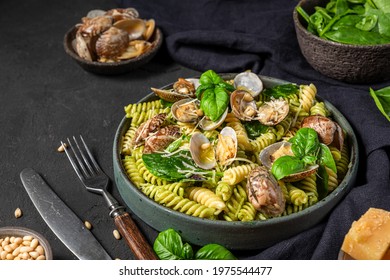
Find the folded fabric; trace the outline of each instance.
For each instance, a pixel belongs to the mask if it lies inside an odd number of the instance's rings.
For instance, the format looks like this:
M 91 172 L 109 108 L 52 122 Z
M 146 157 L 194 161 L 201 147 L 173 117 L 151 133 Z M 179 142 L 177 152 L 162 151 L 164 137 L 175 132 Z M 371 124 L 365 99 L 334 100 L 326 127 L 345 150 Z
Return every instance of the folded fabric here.
M 165 35 L 167 49 L 173 60 L 187 67 L 200 71 L 212 69 L 218 72 L 239 72 L 249 69 L 256 73 L 282 79 L 299 84 L 315 83 L 319 95 L 329 101 L 339 109 L 352 125 L 359 142 L 360 158 L 357 182 L 352 190 L 324 221 L 308 230 L 262 251 L 237 252 L 240 258 L 257 259 L 336 259 L 345 235 L 354 220 L 358 219 L 370 206 L 390 210 L 390 123 L 381 115 L 369 93 L 369 87 L 376 89 L 390 85 L 390 81 L 372 85 L 351 85 L 328 78 L 317 72 L 307 63 L 300 51 L 296 37 L 292 16 L 294 8 L 299 1 L 293 0 L 196 0 L 155 0 L 151 1 L 139 0 L 116 0 L 121 7 L 135 7 L 143 18 L 154 18 Z

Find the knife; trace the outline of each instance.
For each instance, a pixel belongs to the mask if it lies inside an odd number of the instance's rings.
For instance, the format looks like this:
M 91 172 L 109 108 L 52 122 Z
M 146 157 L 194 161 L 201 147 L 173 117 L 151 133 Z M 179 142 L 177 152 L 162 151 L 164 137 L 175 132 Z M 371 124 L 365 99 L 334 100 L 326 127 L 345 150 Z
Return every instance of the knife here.
M 88 229 L 86 229 L 83 223 L 75 214 L 55 193 L 36 171 L 31 168 L 25 168 L 20 174 L 21 181 L 33 203 L 44 220 L 50 228 L 69 250 L 81 260 L 110 260 L 112 259 Z

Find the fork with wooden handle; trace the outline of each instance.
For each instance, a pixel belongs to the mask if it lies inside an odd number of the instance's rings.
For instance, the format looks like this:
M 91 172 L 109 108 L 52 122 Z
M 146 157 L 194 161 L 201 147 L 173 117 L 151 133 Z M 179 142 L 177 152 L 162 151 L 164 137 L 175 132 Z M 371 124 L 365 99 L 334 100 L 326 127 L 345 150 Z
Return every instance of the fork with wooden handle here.
M 132 251 L 136 259 L 145 260 L 156 260 L 158 259 L 152 248 L 146 239 L 140 231 L 138 227 L 131 217 L 117 201 L 107 190 L 107 187 L 110 181 L 108 176 L 103 172 L 90 151 L 81 135 L 80 136 L 81 145 L 73 135 L 73 139 L 74 145 L 67 137 L 67 143 L 61 142 L 61 144 L 65 151 L 67 156 L 77 175 L 87 190 L 93 193 L 99 194 L 103 196 L 109 207 L 110 211 L 110 215 L 114 220 L 116 226 Z

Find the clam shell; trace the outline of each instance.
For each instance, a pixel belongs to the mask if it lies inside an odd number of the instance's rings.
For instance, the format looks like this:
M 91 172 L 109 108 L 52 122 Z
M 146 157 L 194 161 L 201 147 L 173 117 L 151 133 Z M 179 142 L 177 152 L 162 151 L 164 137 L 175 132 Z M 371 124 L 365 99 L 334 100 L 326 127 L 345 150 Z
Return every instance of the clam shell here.
M 257 108 L 256 103 L 253 98 L 248 91 L 244 90 L 236 90 L 230 94 L 230 105 L 232 109 L 233 114 L 238 118 L 245 121 L 249 121 L 253 120 L 256 116 L 257 112 Z M 248 94 L 249 96 L 249 101 L 248 98 Z
M 286 155 L 293 155 L 292 151 L 291 150 L 291 144 L 292 143 L 283 141 L 284 142 L 278 142 L 270 145 L 263 149 L 260 153 L 259 157 L 261 162 L 266 168 L 270 170 L 274 161 L 280 157 Z M 283 150 L 284 147 L 287 150 Z
M 313 174 L 318 170 L 319 166 L 320 165 L 311 165 L 304 171 L 298 173 L 292 174 L 287 176 L 280 180 L 287 182 L 294 182 L 299 181 Z
M 217 161 L 221 163 L 223 165 L 227 165 L 233 161 L 229 160 L 236 158 L 238 147 L 237 135 L 235 130 L 230 127 L 226 127 L 221 130 L 219 136 L 219 140 L 216 149 L 216 157 Z M 229 137 L 232 141 L 233 142 L 225 141 L 224 137 Z
M 318 135 L 319 141 L 326 145 L 328 145 L 332 143 L 334 139 L 334 135 L 339 132 L 337 132 L 338 127 L 335 122 L 334 122 L 328 118 L 321 116 L 311 116 L 304 118 L 301 124 L 301 127 L 306 127 L 314 129 L 317 133 Z
M 278 124 L 286 118 L 289 112 L 289 105 L 287 101 L 282 99 L 273 99 L 272 101 L 266 102 L 261 106 L 258 109 L 258 115 L 257 119 L 263 124 L 269 126 L 273 126 Z
M 251 72 L 244 72 L 235 76 L 234 81 L 234 85 L 236 89 L 244 89 L 250 92 L 252 95 L 254 97 L 260 94 L 260 93 L 263 89 L 263 83 L 260 79 L 259 76 Z
M 199 102 L 197 99 L 189 98 L 185 98 L 187 99 L 182 99 L 176 102 L 172 105 L 171 110 L 172 115 L 177 121 L 185 123 L 192 123 L 197 122 L 198 118 L 199 120 L 199 115 L 197 114 L 197 110 L 199 110 Z M 185 105 L 189 105 L 185 107 L 184 108 Z
M 118 28 L 127 32 L 129 37 L 129 41 L 134 40 L 141 39 L 146 29 L 146 25 L 144 20 L 140 19 L 124 19 L 118 21 L 113 24 L 114 27 Z
M 75 40 L 72 43 L 73 46 L 77 54 L 82 58 L 86 60 L 91 61 L 93 60 L 92 54 L 85 39 L 79 31 L 78 33 L 77 31 Z
M 122 30 L 115 27 L 110 28 L 104 32 L 96 42 L 96 52 L 99 57 L 111 58 L 115 58 L 122 54 L 126 49 L 128 47 L 129 41 L 128 37 L 126 32 Z
M 94 10 L 89 11 L 86 16 L 88 18 L 92 18 L 105 15 L 106 13 L 106 11 L 98 9 L 94 9 Z
M 173 89 L 169 90 L 165 90 L 154 88 L 152 86 L 151 90 L 158 96 L 162 99 L 169 102 L 175 102 L 182 99 L 188 98 L 188 96 L 186 95 L 179 94 L 173 91 Z
M 154 19 L 150 19 L 145 22 L 145 28 L 146 26 L 144 33 L 142 35 L 144 39 L 144 40 L 149 41 L 154 32 L 155 28 L 155 21 Z
M 125 51 L 119 56 L 118 55 L 117 59 L 122 60 L 130 59 L 135 58 L 139 56 L 148 51 L 152 44 L 149 42 L 142 40 L 134 40 L 130 42 L 129 43 L 129 44 Z
M 208 131 L 209 130 L 213 130 L 219 127 L 223 123 L 226 118 L 228 112 L 228 108 L 227 108 L 220 118 L 215 122 L 212 121 L 204 117 L 199 121 L 199 127 L 204 130 Z
M 201 168 L 206 169 L 212 169 L 216 164 L 215 153 L 213 147 L 212 147 L 210 142 L 206 136 L 199 132 L 195 132 L 192 136 L 190 140 L 190 151 L 192 158 L 197 165 Z M 202 148 L 203 143 L 204 144 L 209 144 L 210 146 L 208 147 L 206 153 Z

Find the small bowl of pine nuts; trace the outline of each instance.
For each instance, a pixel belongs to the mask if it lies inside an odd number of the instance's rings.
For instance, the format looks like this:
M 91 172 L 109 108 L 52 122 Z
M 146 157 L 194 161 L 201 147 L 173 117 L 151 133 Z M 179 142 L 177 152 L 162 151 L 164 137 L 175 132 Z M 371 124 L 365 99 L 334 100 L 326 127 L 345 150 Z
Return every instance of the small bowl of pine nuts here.
M 45 237 L 38 233 L 32 230 L 26 228 L 20 227 L 2 227 L 0 230 L 0 260 L 51 260 L 53 259 L 51 247 Z

